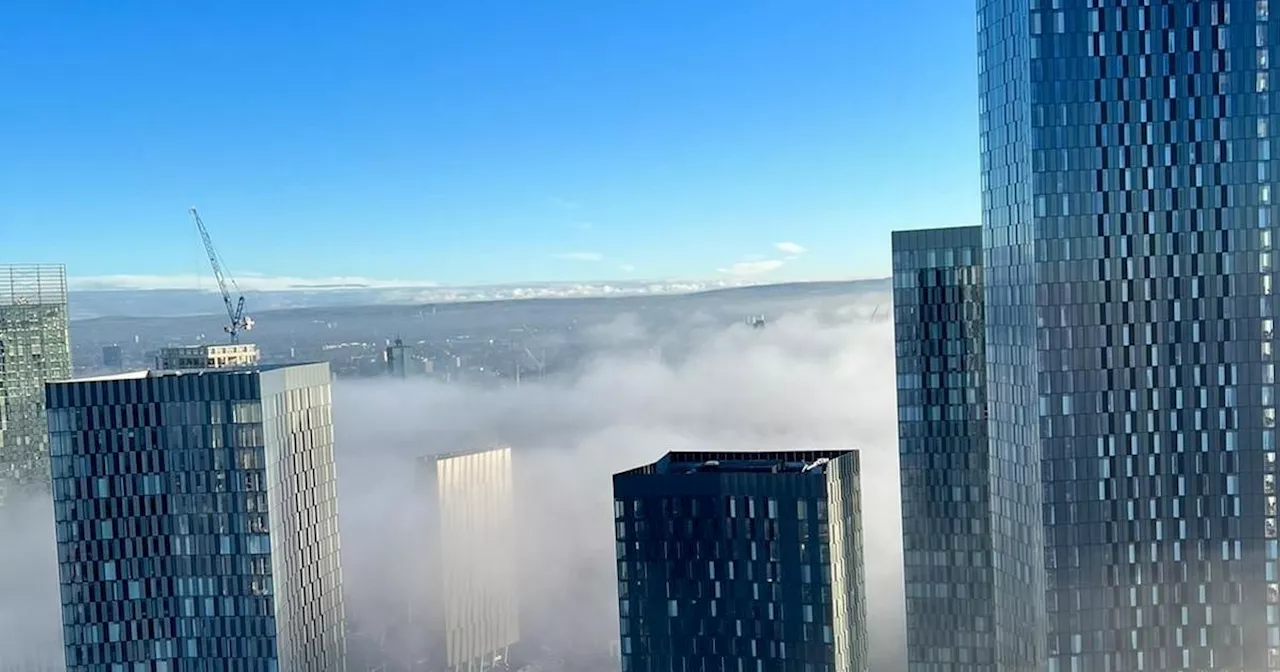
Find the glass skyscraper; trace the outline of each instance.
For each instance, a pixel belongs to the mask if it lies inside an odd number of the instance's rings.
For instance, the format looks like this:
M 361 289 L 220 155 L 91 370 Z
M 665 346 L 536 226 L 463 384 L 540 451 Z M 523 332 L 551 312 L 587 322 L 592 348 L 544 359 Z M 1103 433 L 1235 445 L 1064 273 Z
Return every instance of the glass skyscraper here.
M 49 477 L 47 429 L 44 407 L 44 386 L 47 381 L 69 379 L 72 374 L 69 338 L 69 323 L 65 266 L 57 265 L 0 265 L 0 505 L 8 487 L 47 484 Z
M 322 363 L 290 366 L 133 373 L 48 384 L 46 391 L 67 669 L 71 672 L 240 670 L 250 672 L 343 670 L 345 653 L 329 368 Z
M 1024 612 L 1044 599 L 1030 580 L 997 585 L 997 571 L 1023 560 L 995 539 L 1000 514 L 1023 521 L 1021 535 L 1031 534 L 1024 528 L 1038 523 L 1038 511 L 1025 505 L 1012 516 L 1009 502 L 1001 502 L 1000 459 L 992 454 L 988 435 L 982 234 L 980 226 L 895 232 L 892 237 L 895 336 L 899 422 L 908 669 L 912 672 L 984 672 L 992 670 L 1043 670 L 1034 618 L 1022 623 L 1000 615 Z
M 738 672 L 867 672 L 868 649 L 858 453 L 854 451 L 768 452 L 669 453 L 657 462 L 615 475 L 614 486 L 622 672 L 668 672 L 672 670 L 724 670 Z
M 994 542 L 1027 555 L 997 569 L 996 588 L 1045 581 L 1048 670 L 1059 672 L 1280 669 L 1280 551 L 1277 547 L 1275 387 L 1275 190 L 1273 144 L 1280 122 L 1270 108 L 1276 83 L 1269 65 L 1280 35 L 1267 0 L 1134 1 L 1102 0 L 980 0 L 978 22 L 989 451 L 1001 499 Z M 1025 610 L 999 611 L 996 619 L 1033 624 L 1031 603 Z M 1021 519 L 1031 505 L 1042 511 L 1042 533 Z

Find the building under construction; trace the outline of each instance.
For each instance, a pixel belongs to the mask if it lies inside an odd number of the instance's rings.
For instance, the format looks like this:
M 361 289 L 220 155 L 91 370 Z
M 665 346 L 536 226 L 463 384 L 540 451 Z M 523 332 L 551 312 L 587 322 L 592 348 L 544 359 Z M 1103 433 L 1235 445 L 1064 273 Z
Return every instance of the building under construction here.
M 237 343 L 225 345 L 202 345 L 171 347 L 162 348 L 157 352 L 155 365 L 158 370 L 207 369 L 229 368 L 254 366 L 260 363 L 260 353 L 256 345 Z
M 48 434 L 44 404 L 44 386 L 47 381 L 71 378 L 71 365 L 66 271 L 63 265 L 0 265 L 0 504 L 7 487 L 44 483 L 49 480 L 48 457 Z

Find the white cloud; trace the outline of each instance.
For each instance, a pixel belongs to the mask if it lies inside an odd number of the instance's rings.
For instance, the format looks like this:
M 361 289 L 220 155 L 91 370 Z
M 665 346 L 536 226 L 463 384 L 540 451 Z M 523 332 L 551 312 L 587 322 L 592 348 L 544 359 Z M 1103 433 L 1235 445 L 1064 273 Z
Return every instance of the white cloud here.
M 444 303 L 536 299 L 673 295 L 767 283 L 761 276 L 723 276 L 709 279 L 663 279 L 632 277 L 598 281 L 523 283 L 515 284 L 416 286 L 393 286 L 371 283 L 358 287 L 317 284 L 314 280 L 244 283 L 242 287 L 250 297 L 253 310 L 367 305 Z M 72 279 L 72 320 L 117 315 L 143 315 L 157 317 L 213 312 L 221 306 L 212 298 L 218 289 L 210 278 L 195 284 L 184 279 L 155 276 L 142 282 L 134 278 L 102 278 Z M 621 273 L 633 273 L 636 269 L 627 263 L 618 267 Z
M 605 349 L 571 378 L 487 391 L 458 385 L 338 383 L 334 394 L 344 579 L 349 590 L 348 619 L 396 613 L 399 582 L 416 571 L 411 553 L 386 552 L 386 538 L 411 537 L 388 532 L 386 521 L 397 519 L 412 487 L 412 472 L 402 466 L 419 454 L 512 442 L 521 517 L 522 601 L 528 615 L 521 632 L 571 658 L 617 637 L 611 474 L 655 460 L 668 450 L 759 450 L 860 448 L 872 669 L 899 670 L 903 626 L 902 567 L 891 329 L 887 323 L 833 323 L 810 315 L 775 315 L 766 330 L 685 324 L 669 331 L 632 314 L 590 331 L 591 339 Z M 682 356 L 665 359 L 651 347 L 665 342 Z
M 579 221 L 571 223 L 572 228 L 584 232 L 591 231 L 594 227 L 594 223 L 589 221 Z
M 553 196 L 548 199 L 552 207 L 563 210 L 575 211 L 581 209 L 582 205 L 579 201 Z
M 774 245 L 775 249 L 776 249 L 784 254 L 792 256 L 798 256 L 806 252 L 808 249 L 794 242 L 779 242 Z
M 588 251 L 578 251 L 576 252 L 570 252 L 555 254 L 556 258 L 572 261 L 593 262 L 603 261 L 604 257 L 601 253 Z
M 457 384 L 337 382 L 334 403 L 342 557 L 347 617 L 358 624 L 375 626 L 403 605 L 405 581 L 420 571 L 412 545 L 421 535 L 407 534 L 414 484 L 413 460 L 421 455 L 507 442 L 513 445 L 521 521 L 521 601 L 529 615 L 520 628 L 570 655 L 587 653 L 618 636 L 611 474 L 655 459 L 668 450 L 762 450 L 856 448 L 861 451 L 864 544 L 872 670 L 901 670 L 903 621 L 901 536 L 894 396 L 893 332 L 890 324 L 796 314 L 772 316 L 765 330 L 700 326 L 694 321 L 669 332 L 632 315 L 590 333 L 605 349 L 570 378 L 496 389 Z M 63 657 L 51 503 L 43 499 L 0 512 L 0 651 L 55 665 Z M 664 358 L 650 346 L 667 343 L 681 356 Z
M 738 277 L 755 276 L 767 274 L 777 270 L 791 261 L 797 259 L 807 251 L 805 247 L 797 243 L 788 241 L 775 243 L 773 248 L 784 255 L 780 258 L 772 258 L 759 254 L 751 254 L 743 255 L 739 261 L 727 267 L 716 269 L 723 274 Z
M 354 276 L 336 276 L 308 278 L 285 276 L 269 276 L 253 273 L 241 273 L 233 276 L 238 287 L 247 291 L 274 291 L 403 288 L 417 287 L 421 288 L 436 287 L 438 283 L 416 280 L 385 280 Z M 212 276 L 196 275 L 120 275 L 84 276 L 68 278 L 69 289 L 73 291 L 130 289 L 137 290 L 172 289 L 185 289 L 216 290 L 216 283 Z
M 776 270 L 785 264 L 785 260 L 773 259 L 768 259 L 764 260 L 754 260 L 737 262 L 726 268 L 722 268 L 718 269 L 720 273 L 735 276 L 751 276 L 765 274 Z
M 633 265 L 628 263 L 624 263 L 619 266 L 619 270 L 626 273 L 630 273 L 634 272 L 637 268 Z

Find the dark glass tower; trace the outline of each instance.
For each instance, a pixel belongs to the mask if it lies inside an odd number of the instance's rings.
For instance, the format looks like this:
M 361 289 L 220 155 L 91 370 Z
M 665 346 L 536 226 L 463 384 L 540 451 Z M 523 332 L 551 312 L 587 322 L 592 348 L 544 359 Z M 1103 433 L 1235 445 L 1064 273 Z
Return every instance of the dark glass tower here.
M 1039 670 L 1032 655 L 1037 640 L 996 617 L 1013 599 L 1034 603 L 1036 598 L 1025 590 L 1013 593 L 996 591 L 996 569 L 1017 559 L 996 557 L 994 479 L 987 429 L 982 237 L 980 227 L 893 232 L 894 305 L 902 499 L 908 669 L 912 672 L 1012 670 Z M 997 643 L 1023 637 L 1018 661 L 1000 660 Z
M 1266 0 L 1137 1 L 1101 0 L 980 0 L 978 9 L 989 439 L 996 485 L 996 543 L 1028 555 L 996 570 L 996 591 L 1036 583 L 1046 567 L 1047 653 L 1051 672 L 1280 669 L 1280 583 L 1277 564 L 1274 320 L 1276 132 L 1271 61 L 1280 33 Z M 1030 506 L 1038 507 L 1043 492 L 1043 557 L 1036 529 L 1021 518 Z M 997 620 L 1031 623 L 1037 604 L 997 612 Z
M 346 669 L 328 364 L 307 365 L 175 372 L 143 372 L 49 384 L 46 389 L 67 670 L 73 672 L 131 669 L 152 672 L 195 672 L 211 670 L 330 672 Z
M 748 672 L 866 672 L 868 664 L 858 456 L 857 451 L 798 451 L 775 453 L 669 453 L 658 462 L 614 475 L 622 672 L 668 672 L 672 670 L 720 670 Z

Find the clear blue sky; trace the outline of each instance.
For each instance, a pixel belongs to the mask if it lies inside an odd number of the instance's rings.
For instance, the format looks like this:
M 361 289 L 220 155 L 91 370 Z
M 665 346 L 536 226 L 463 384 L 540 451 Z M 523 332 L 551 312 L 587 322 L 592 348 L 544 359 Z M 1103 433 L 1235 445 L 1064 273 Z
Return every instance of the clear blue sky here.
M 5 4 L 0 38 L 0 261 L 66 261 L 71 276 L 136 275 L 177 276 L 207 273 L 186 209 L 198 205 L 233 271 L 303 278 L 346 276 L 467 284 L 511 281 L 716 276 L 736 263 L 783 260 L 774 244 L 791 241 L 808 249 L 768 275 L 779 279 L 876 275 L 888 271 L 890 229 L 975 224 L 979 219 L 976 62 L 973 3 L 944 0 L 648 0 L 641 2 L 538 0 L 325 3 L 310 1 L 132 2 L 14 0 Z

